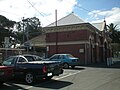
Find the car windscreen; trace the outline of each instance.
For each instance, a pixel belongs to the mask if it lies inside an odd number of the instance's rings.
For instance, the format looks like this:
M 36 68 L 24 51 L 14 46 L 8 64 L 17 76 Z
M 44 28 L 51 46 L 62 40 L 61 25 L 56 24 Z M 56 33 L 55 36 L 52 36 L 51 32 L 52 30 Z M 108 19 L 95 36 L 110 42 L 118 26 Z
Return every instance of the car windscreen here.
M 17 57 L 11 57 L 7 58 L 5 61 L 4 60 L 2 64 L 6 66 L 10 66 L 14 65 L 14 63 Z
M 31 56 L 23 56 L 29 61 L 27 62 L 34 61 L 36 60 Z
M 73 58 L 75 57 L 70 54 L 68 54 L 67 57 L 69 58 Z
M 49 58 L 51 59 L 48 60 L 52 60 L 59 59 L 59 55 L 55 55 Z
M 43 60 L 43 58 L 38 56 L 35 56 L 35 60 L 38 61 L 39 61 Z

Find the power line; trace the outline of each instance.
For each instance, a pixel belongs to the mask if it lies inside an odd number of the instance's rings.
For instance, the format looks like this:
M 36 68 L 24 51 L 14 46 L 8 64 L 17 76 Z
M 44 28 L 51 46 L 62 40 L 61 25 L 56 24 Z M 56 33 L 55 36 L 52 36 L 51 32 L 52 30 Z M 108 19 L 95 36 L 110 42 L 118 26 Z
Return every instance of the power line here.
M 86 9 L 81 6 L 80 6 L 77 4 L 75 4 L 75 6 L 88 12 L 92 12 L 90 10 Z M 65 1 L 71 4 L 73 4 L 73 3 L 67 0 Z
M 79 8 L 80 8 L 88 12 L 92 12 L 94 14 L 98 14 L 103 11 L 98 12 L 94 13 L 91 11 L 82 7 L 78 5 L 74 5 L 77 6 Z M 105 16 L 104 15 L 104 17 L 105 17 Z
M 27 0 L 28 2 L 37 12 L 39 12 L 39 14 L 44 17 L 44 16 L 41 12 L 38 11 L 40 10 L 37 10 L 29 0 Z
M 34 5 L 29 0 L 26 1 L 29 3 L 40 15 L 45 18 L 45 16 L 38 9 L 34 7 Z M 89 10 L 81 6 L 79 6 L 78 4 L 75 4 L 75 6 L 83 10 L 87 11 L 87 12 L 93 12 L 91 10 Z M 20 16 L 21 15 L 15 14 L 15 13 L 11 13 L 12 12 L 4 11 L 4 10 L 0 10 L 2 12 L 8 13 L 14 15 L 14 16 Z M 70 4 L 74 4 L 71 2 L 70 1 L 66 0 L 66 2 L 70 3 Z M 92 14 L 99 14 L 100 12 L 97 12 Z M 50 21 L 46 19 L 47 21 L 50 22 Z M 102 11 L 101 11 L 102 12 Z M 104 16 L 105 17 L 105 16 Z
M 75 4 L 76 7 L 78 7 L 78 8 L 82 9 L 88 12 L 93 12 L 90 10 L 87 9 L 83 7 L 78 5 L 78 4 Z M 97 12 L 92 14 L 97 14 L 100 13 L 100 12 Z M 70 3 L 73 4 L 72 2 L 69 1 L 66 1 Z M 101 11 L 101 12 L 103 12 Z M 105 17 L 105 16 L 104 17 Z
M 27 1 L 38 13 L 43 17 L 45 17 L 39 10 L 35 8 L 33 4 L 28 0 Z M 11 12 L 10 12 L 2 10 L 0 10 L 0 12 L 2 12 L 10 14 L 16 16 L 22 16 Z M 50 21 L 46 19 L 49 23 Z
M 27 0 L 30 5 L 43 17 L 46 17 L 36 8 L 35 8 L 33 4 L 28 0 Z M 49 23 L 50 21 L 46 19 Z

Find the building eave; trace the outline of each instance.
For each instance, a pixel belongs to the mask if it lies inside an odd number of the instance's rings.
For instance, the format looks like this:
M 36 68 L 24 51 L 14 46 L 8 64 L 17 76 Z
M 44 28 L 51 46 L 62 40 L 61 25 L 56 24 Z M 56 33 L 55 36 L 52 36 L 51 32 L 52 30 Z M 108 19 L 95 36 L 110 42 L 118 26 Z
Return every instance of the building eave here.
M 81 23 L 79 24 L 66 25 L 60 26 L 55 27 L 57 26 L 51 27 L 44 27 L 43 29 L 45 32 L 46 33 L 61 32 L 66 31 L 70 31 L 83 30 L 89 30 L 89 27 L 86 27 L 90 24 L 88 23 Z

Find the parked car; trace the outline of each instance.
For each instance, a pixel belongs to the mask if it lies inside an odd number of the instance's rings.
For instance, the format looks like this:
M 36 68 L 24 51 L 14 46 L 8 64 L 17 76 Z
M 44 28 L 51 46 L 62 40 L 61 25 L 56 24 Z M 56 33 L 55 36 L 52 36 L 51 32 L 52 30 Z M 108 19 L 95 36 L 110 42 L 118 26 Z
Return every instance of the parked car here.
M 13 67 L 14 73 L 14 78 L 18 77 L 19 78 L 23 78 L 26 82 L 26 83 L 30 84 L 34 83 L 37 79 L 50 79 L 54 76 L 57 76 L 63 73 L 62 65 L 61 62 L 55 61 L 40 61 L 42 60 L 35 58 L 38 56 L 34 55 L 19 55 L 15 56 L 11 56 L 4 61 L 3 62 L 2 64 L 5 66 L 8 66 Z
M 23 56 L 29 61 L 39 61 L 43 60 L 43 58 L 37 55 L 27 54 L 23 54 L 25 55 L 21 55 Z
M 12 79 L 14 74 L 13 73 L 13 68 L 8 66 L 0 66 L 0 85 L 1 87 L 3 83 L 8 81 Z
M 79 58 L 77 58 L 70 54 L 54 54 L 54 55 L 47 59 L 44 60 L 51 61 L 61 61 L 62 65 L 63 63 L 63 68 L 69 68 L 70 65 L 72 68 L 76 68 L 74 67 L 80 65 L 80 61 Z

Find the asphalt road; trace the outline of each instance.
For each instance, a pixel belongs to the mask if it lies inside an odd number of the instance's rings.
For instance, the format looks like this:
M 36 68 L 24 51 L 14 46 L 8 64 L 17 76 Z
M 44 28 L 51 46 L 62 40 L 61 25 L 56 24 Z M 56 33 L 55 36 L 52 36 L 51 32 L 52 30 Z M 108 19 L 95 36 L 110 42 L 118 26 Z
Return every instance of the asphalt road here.
M 0 90 L 120 90 L 120 63 L 109 67 L 107 67 L 101 64 L 102 65 L 92 65 L 84 67 L 85 66 L 79 66 L 75 68 L 77 69 L 65 69 L 64 73 L 62 75 L 55 77 L 51 78 L 53 79 L 49 81 L 45 81 L 37 82 L 36 84 L 29 86 L 31 85 L 27 85 L 23 82 L 18 80 L 19 81 L 13 81 L 8 83 L 4 83 L 3 87 L 0 88 Z

